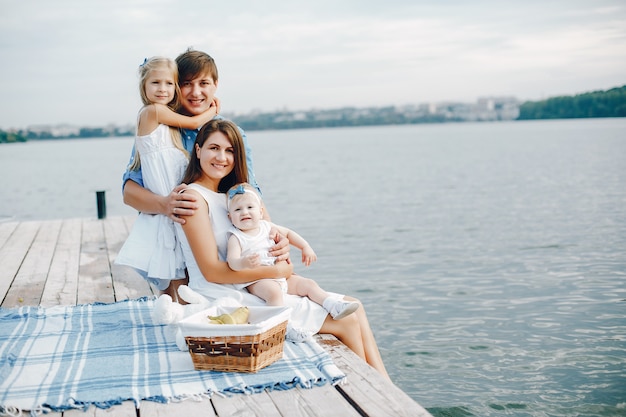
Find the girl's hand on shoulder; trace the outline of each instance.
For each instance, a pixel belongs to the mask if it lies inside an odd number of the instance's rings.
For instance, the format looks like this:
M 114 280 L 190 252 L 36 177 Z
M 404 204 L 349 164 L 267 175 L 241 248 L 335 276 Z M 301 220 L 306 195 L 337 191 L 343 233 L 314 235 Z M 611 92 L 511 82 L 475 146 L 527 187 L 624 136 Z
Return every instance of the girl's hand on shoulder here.
M 215 98 L 211 103 L 209 107 L 200 114 L 192 117 L 193 119 L 199 121 L 197 128 L 201 128 L 205 124 L 212 120 L 218 115 L 220 106 L 218 101 Z
M 193 215 L 198 207 L 196 196 L 192 193 L 187 193 L 181 192 L 187 188 L 187 184 L 180 184 L 172 190 L 172 191 L 167 197 L 167 202 L 166 215 L 176 223 L 185 224 L 185 220 L 184 217 Z
M 216 114 L 220 114 L 221 108 L 221 100 L 216 97 L 214 97 L 211 106 L 216 108 Z

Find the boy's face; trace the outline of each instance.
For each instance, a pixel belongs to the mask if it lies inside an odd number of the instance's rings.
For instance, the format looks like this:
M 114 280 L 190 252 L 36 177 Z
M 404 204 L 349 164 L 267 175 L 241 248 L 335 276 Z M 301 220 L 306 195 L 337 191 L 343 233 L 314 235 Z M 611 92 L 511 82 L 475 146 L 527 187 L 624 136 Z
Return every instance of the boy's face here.
M 180 83 L 181 99 L 181 104 L 189 115 L 197 115 L 202 113 L 210 107 L 215 95 L 217 87 L 217 83 L 209 74 L 203 74 L 191 80 L 185 80 Z
M 259 223 L 263 216 L 261 206 L 258 198 L 249 192 L 245 192 L 244 194 L 238 194 L 230 201 L 228 210 L 230 219 L 234 226 L 241 230 L 251 230 L 258 227 Z

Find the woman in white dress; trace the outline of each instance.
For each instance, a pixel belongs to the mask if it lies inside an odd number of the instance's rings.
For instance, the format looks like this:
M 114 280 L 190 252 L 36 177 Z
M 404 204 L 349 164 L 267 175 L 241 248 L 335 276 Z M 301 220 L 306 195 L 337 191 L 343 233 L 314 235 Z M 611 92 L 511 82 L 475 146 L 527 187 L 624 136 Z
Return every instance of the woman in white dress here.
M 177 65 L 173 60 L 161 57 L 154 57 L 146 60 L 139 68 L 141 97 L 144 105 L 138 114 L 137 134 L 135 140 L 135 155 L 130 169 L 141 169 L 145 187 L 156 194 L 167 196 L 181 181 L 188 162 L 188 152 L 184 149 L 178 128 L 195 129 L 213 118 L 217 113 L 217 103 L 213 103 L 208 110 L 197 116 L 189 117 L 176 113 L 180 96 Z M 116 263 L 133 267 L 146 279 L 163 292 L 175 294 L 177 286 L 170 286 L 171 281 L 185 280 L 184 263 L 173 221 L 166 216 L 140 213 L 125 243 L 116 258 Z
M 210 300 L 214 300 L 224 297 L 233 297 L 245 305 L 263 305 L 264 301 L 244 290 L 239 290 L 233 285 L 268 278 L 290 277 L 294 271 L 292 265 L 284 261 L 271 265 L 237 271 L 230 270 L 226 260 L 228 234 L 231 224 L 227 214 L 226 191 L 233 185 L 247 181 L 247 169 L 243 141 L 235 124 L 225 120 L 213 120 L 205 125 L 198 133 L 188 167 L 182 182 L 190 185 L 184 192 L 194 194 L 200 207 L 190 216 L 186 216 L 184 225 L 177 224 L 181 229 L 180 237 L 182 249 L 189 276 L 189 287 Z M 305 297 L 285 295 L 285 304 L 293 308 L 291 318 L 294 327 L 306 329 L 313 333 L 331 333 L 383 375 L 387 375 L 381 356 L 363 308 L 340 320 L 333 320 L 323 307 Z M 346 297 L 349 301 L 355 298 Z

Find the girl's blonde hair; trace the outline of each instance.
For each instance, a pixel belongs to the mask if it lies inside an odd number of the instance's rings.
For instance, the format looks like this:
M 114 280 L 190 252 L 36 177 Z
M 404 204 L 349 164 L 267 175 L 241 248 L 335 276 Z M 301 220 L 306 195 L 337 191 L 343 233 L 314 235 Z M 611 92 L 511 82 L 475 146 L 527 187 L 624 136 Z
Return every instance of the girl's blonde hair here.
M 168 103 L 168 107 L 173 111 L 177 112 L 180 108 L 180 90 L 178 82 L 178 71 L 176 63 L 172 60 L 168 58 L 158 56 L 156 57 L 146 58 L 139 68 L 139 89 L 142 102 L 145 106 L 152 104 L 146 95 L 145 86 L 146 80 L 154 70 L 165 68 L 170 71 L 175 83 L 175 91 L 174 98 Z M 179 129 L 170 126 L 170 131 L 172 140 L 175 147 L 183 152 L 186 157 L 189 158 L 189 152 L 183 147 L 182 138 Z M 135 151 L 132 163 L 129 168 L 131 170 L 139 170 L 141 166 L 140 156 L 135 146 Z M 158 109 L 157 111 L 157 123 L 158 121 Z

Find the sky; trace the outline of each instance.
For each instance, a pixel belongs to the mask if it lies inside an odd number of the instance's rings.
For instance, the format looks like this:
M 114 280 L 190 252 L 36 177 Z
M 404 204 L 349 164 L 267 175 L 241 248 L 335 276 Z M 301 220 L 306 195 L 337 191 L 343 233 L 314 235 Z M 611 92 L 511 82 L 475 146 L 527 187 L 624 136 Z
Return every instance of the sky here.
M 452 101 L 473 102 L 482 97 L 513 96 L 523 101 L 609 89 L 626 84 L 626 2 L 622 0 L 377 0 L 256 0 L 89 0 L 0 0 L 0 90 L 5 95 L 0 116 L 0 129 L 7 130 L 47 124 L 65 124 L 96 127 L 134 124 L 141 104 L 138 91 L 138 67 L 146 57 L 158 55 L 174 58 L 189 47 L 206 52 L 215 58 L 219 71 L 218 97 L 222 100 L 222 112 L 236 115 L 253 111 L 301 110 L 404 105 Z

